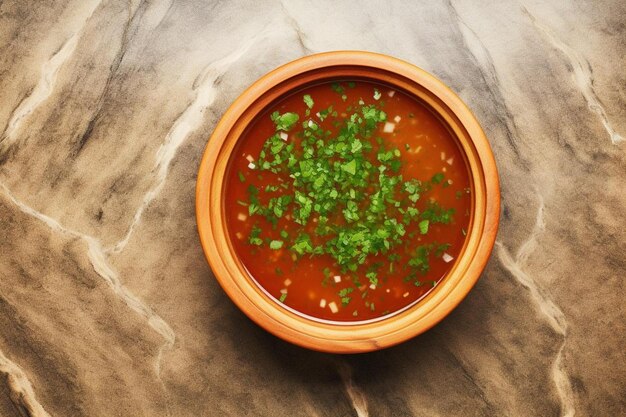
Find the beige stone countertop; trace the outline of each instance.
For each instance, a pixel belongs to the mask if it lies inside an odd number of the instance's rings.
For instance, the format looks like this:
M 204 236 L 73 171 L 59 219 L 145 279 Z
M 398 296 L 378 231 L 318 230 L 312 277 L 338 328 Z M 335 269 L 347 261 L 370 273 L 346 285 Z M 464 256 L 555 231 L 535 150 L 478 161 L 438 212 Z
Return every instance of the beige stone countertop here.
M 621 0 L 579 1 L 307 1 L 95 0 L 35 1 L 3 0 L 0 9 L 0 416 L 87 416 L 395 416 L 505 416 L 626 417 L 626 4 Z M 339 356 L 311 352 L 288 344 L 265 332 L 242 314 L 219 287 L 206 262 L 196 234 L 194 191 L 199 160 L 214 126 L 230 103 L 253 81 L 275 67 L 310 53 L 341 49 L 372 50 L 407 60 L 434 74 L 456 91 L 475 113 L 487 133 L 501 173 L 502 215 L 496 247 L 478 284 L 458 308 L 431 331 L 393 348 L 370 354 Z

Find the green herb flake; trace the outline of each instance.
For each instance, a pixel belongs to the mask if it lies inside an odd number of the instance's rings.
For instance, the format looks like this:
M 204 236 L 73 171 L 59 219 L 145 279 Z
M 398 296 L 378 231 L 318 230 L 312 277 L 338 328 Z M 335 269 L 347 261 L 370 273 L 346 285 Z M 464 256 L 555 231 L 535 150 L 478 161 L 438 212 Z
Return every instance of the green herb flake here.
M 307 94 L 303 96 L 303 100 L 307 107 L 310 109 L 313 107 L 314 103 L 314 102 L 310 95 Z
M 271 116 L 272 121 L 275 123 L 275 127 L 277 131 L 287 131 L 291 130 L 294 125 L 296 124 L 299 119 L 299 117 L 296 113 L 290 112 L 285 113 L 281 115 L 276 110 Z
M 241 183 L 242 181 L 242 183 L 246 181 L 244 174 L 240 171 L 238 171 L 238 177 L 240 181 Z
M 346 163 L 341 166 L 342 170 L 352 175 L 355 175 L 356 173 L 356 160 L 353 159 Z
M 437 173 L 431 178 L 431 182 L 434 184 L 440 184 L 444 179 L 444 174 L 440 172 L 438 173 Z
M 269 245 L 271 250 L 277 250 L 283 247 L 284 242 L 280 240 L 272 240 Z
M 285 301 L 287 297 L 287 293 L 286 292 L 282 292 L 284 293 L 281 293 L 279 300 L 281 303 L 285 303 L 283 302 Z
M 393 273 L 406 275 L 405 281 L 420 287 L 420 279 L 430 270 L 430 260 L 443 254 L 447 244 L 429 243 L 414 247 L 414 239 L 432 232 L 434 224 L 449 224 L 454 221 L 455 209 L 443 207 L 433 200 L 428 200 L 429 192 L 438 184 L 449 184 L 442 172 L 422 181 L 414 178 L 406 179 L 402 176 L 402 152 L 389 144 L 376 134 L 388 117 L 383 110 L 382 94 L 376 88 L 373 99 L 351 99 L 341 117 L 332 106 L 312 114 L 313 100 L 308 94 L 301 97 L 307 108 L 299 113 L 274 111 L 270 116 L 276 130 L 268 137 L 255 161 L 257 174 L 249 178 L 270 179 L 270 184 L 259 188 L 251 184 L 247 187 L 248 199 L 237 203 L 248 207 L 248 213 L 252 220 L 259 220 L 250 230 L 248 241 L 257 255 L 264 254 L 263 249 L 277 250 L 287 248 L 295 262 L 326 255 L 334 262 L 331 268 L 323 268 L 322 287 L 342 285 L 352 280 L 352 286 L 338 290 L 339 299 L 344 306 L 350 304 L 355 288 L 362 288 L 359 278 L 368 286 L 358 293 L 372 312 L 376 306 L 371 300 L 373 293 L 368 287 L 375 288 L 383 284 Z M 344 86 L 354 88 L 354 82 L 333 83 L 331 87 L 344 101 L 348 99 Z M 283 141 L 284 132 L 291 130 L 294 140 Z M 342 274 L 342 283 L 334 283 L 333 274 Z M 406 142 L 403 149 L 409 151 L 412 147 Z M 281 275 L 282 271 L 276 267 L 276 274 Z M 272 181 L 278 176 L 280 183 Z
M 332 83 L 331 85 L 331 89 L 338 94 L 340 94 L 340 95 L 344 93 L 344 88 L 338 83 Z
M 256 246 L 259 246 L 263 244 L 263 240 L 259 237 L 262 231 L 258 226 L 254 225 L 250 233 L 249 239 L 249 243 Z
M 429 225 L 429 220 L 423 220 L 419 222 L 418 226 L 422 235 L 424 235 L 428 233 Z
M 351 299 L 348 295 L 353 292 L 353 288 L 348 287 L 343 289 L 338 292 L 338 294 L 341 299 L 342 305 L 346 306 L 350 303 Z

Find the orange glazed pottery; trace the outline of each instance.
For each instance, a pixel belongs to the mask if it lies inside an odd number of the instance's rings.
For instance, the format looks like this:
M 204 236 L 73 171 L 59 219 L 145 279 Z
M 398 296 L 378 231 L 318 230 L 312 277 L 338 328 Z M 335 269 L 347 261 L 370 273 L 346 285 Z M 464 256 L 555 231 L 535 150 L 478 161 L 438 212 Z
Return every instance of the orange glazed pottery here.
M 354 353 L 372 351 L 395 345 L 424 332 L 440 321 L 458 305 L 477 281 L 486 264 L 495 241 L 499 218 L 500 198 L 498 175 L 491 148 L 477 120 L 461 99 L 444 84 L 422 69 L 392 57 L 373 53 L 356 51 L 338 51 L 307 56 L 280 67 L 259 79 L 234 101 L 217 125 L 208 143 L 199 168 L 196 191 L 196 216 L 202 247 L 216 278 L 228 295 L 245 314 L 268 331 L 289 342 L 315 350 L 338 353 Z M 431 109 L 451 130 L 469 171 L 472 201 L 469 227 L 464 245 L 452 268 L 439 284 L 422 299 L 411 307 L 378 319 L 359 322 L 339 322 L 317 320 L 286 308 L 261 289 L 242 264 L 234 250 L 226 229 L 225 211 L 231 209 L 224 204 L 225 177 L 230 157 L 245 128 L 259 115 L 286 96 L 313 84 L 335 80 L 364 80 L 383 84 L 412 96 Z

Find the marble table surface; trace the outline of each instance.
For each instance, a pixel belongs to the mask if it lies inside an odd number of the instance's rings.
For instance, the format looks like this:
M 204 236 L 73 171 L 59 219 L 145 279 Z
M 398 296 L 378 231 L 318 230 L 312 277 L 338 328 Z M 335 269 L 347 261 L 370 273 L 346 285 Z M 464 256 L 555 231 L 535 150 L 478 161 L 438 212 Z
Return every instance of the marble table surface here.
M 3 0 L 0 9 L 0 416 L 19 416 L 613 416 L 626 416 L 626 5 L 622 0 L 578 1 L 310 1 L 92 0 L 40 1 Z M 461 305 L 437 327 L 406 343 L 377 353 L 340 357 L 303 350 L 273 337 L 246 318 L 225 295 L 213 277 L 198 243 L 194 210 L 194 188 L 199 159 L 212 129 L 231 101 L 263 73 L 305 54 L 338 49 L 370 50 L 397 56 L 430 71 L 453 88 L 471 107 L 483 125 L 495 153 L 502 182 L 502 219 L 496 247 L 481 280 Z

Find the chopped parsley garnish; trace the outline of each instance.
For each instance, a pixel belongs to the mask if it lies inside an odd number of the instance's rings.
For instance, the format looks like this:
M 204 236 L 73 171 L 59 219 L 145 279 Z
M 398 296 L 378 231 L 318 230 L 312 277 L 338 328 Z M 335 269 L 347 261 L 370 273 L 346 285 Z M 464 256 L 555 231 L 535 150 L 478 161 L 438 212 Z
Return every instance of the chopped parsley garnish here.
M 269 245 L 270 249 L 276 250 L 282 248 L 284 242 L 280 240 L 272 240 Z
M 296 113 L 288 112 L 281 115 L 279 112 L 275 111 L 271 116 L 272 121 L 275 123 L 277 131 L 281 130 L 285 131 L 289 131 L 296 124 L 299 119 L 299 117 Z
M 303 100 L 307 107 L 310 109 L 313 107 L 314 103 L 314 102 L 310 95 L 309 96 L 308 94 L 303 96 Z
M 424 196 L 434 188 L 448 185 L 443 172 L 436 173 L 429 179 L 404 178 L 402 174 L 402 151 L 381 138 L 382 127 L 388 119 L 383 107 L 381 91 L 374 89 L 374 104 L 367 104 L 363 99 L 351 104 L 341 116 L 330 106 L 313 114 L 314 100 L 308 93 L 301 98 L 306 106 L 304 114 L 274 111 L 270 116 L 276 130 L 266 140 L 254 163 L 255 174 L 279 177 L 280 183 L 272 182 L 259 188 L 251 184 L 247 189 L 248 201 L 239 203 L 247 205 L 248 215 L 254 219 L 264 218 L 273 229 L 263 230 L 255 222 L 248 237 L 249 244 L 256 246 L 268 245 L 271 250 L 286 250 L 295 260 L 325 255 L 333 260 L 332 268 L 323 269 L 322 286 L 350 285 L 338 290 L 337 294 L 343 306 L 348 305 L 355 290 L 359 289 L 358 295 L 365 298 L 369 291 L 375 294 L 394 270 L 406 275 L 405 281 L 419 286 L 423 285 L 419 278 L 429 271 L 431 257 L 441 257 L 449 244 L 427 243 L 398 253 L 396 249 L 411 242 L 412 237 L 427 236 L 435 224 L 450 224 L 453 220 L 454 210 L 441 207 L 435 200 L 424 201 Z M 346 101 L 346 88 L 355 88 L 354 82 L 332 84 L 331 89 Z M 366 301 L 366 306 L 372 311 L 376 310 L 374 302 Z M 400 144 L 406 152 L 411 150 L 410 144 Z M 284 291 L 279 300 L 284 303 L 287 295 Z M 238 171 L 239 178 L 243 183 L 246 177 Z M 343 282 L 336 273 L 346 277 Z M 289 140 L 284 132 L 290 131 Z M 277 276 L 283 273 L 276 268 Z
M 354 288 L 348 287 L 339 291 L 338 294 L 341 299 L 342 305 L 345 306 L 349 304 L 352 298 L 348 296 L 348 295 L 354 291 Z

